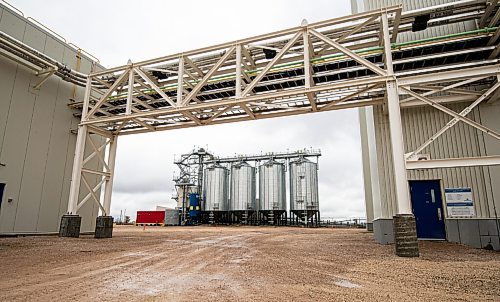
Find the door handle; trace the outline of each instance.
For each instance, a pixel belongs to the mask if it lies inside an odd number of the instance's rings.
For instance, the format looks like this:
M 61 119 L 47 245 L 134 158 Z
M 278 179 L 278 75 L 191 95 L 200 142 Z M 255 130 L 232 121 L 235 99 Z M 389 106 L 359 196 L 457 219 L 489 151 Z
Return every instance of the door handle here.
M 442 219 L 442 217 L 441 208 L 438 208 L 437 211 L 438 216 L 438 220 L 441 221 Z

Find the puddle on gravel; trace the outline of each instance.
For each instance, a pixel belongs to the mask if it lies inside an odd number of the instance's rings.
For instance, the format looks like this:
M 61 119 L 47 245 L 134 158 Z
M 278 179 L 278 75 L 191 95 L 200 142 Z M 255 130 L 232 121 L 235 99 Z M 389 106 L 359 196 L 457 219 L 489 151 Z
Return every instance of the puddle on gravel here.
M 334 282 L 334 284 L 341 287 L 350 288 L 360 288 L 361 286 L 357 284 L 353 283 L 348 280 L 345 280 L 344 279 Z
M 127 292 L 135 295 L 156 296 L 160 295 L 164 293 L 180 294 L 186 290 L 195 290 L 201 288 L 227 288 L 230 290 L 238 285 L 234 279 L 220 273 L 213 274 L 191 273 L 167 272 L 152 272 L 152 275 L 132 274 L 126 274 L 105 283 L 106 292 Z
M 129 252 L 131 253 L 126 253 L 125 256 L 130 257 L 139 257 L 146 256 L 150 255 L 150 253 L 142 252 Z

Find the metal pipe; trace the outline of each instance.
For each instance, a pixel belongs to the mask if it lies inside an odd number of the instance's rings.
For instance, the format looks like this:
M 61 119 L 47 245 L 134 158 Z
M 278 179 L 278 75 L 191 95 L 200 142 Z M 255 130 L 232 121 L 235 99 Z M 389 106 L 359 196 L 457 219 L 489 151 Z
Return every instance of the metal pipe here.
M 43 69 L 50 68 L 56 70 L 55 75 L 66 81 L 85 88 L 87 75 L 83 73 L 74 70 L 44 54 L 7 34 L 3 32 L 0 32 L 0 40 L 2 43 L 1 47 L 7 50 L 22 58 L 26 56 L 34 60 L 35 61 L 28 60 Z M 96 82 L 91 83 L 96 86 L 103 86 Z

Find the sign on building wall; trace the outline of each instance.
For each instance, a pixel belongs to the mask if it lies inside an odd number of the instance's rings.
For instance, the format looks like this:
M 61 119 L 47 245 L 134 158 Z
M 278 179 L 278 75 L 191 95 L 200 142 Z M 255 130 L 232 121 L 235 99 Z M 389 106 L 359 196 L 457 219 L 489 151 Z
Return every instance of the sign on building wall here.
M 474 217 L 475 213 L 471 188 L 445 188 L 445 196 L 447 208 L 448 217 L 452 218 L 455 217 Z

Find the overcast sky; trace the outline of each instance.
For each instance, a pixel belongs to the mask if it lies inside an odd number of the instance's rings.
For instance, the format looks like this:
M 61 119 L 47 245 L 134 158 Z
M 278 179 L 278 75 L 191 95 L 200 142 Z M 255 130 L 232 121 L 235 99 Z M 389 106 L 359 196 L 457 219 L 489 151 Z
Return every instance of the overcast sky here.
M 152 210 L 157 205 L 175 206 L 171 198 L 174 187 L 172 180 L 174 169 L 173 160 L 175 155 L 188 152 L 195 146 L 202 146 L 221 156 L 247 153 L 276 152 L 308 148 L 321 149 L 323 155 L 320 159 L 319 181 L 320 207 L 322 217 L 364 217 L 364 205 L 358 119 L 356 110 L 345 110 L 299 116 L 177 130 L 132 136 L 119 137 L 115 182 L 112 201 L 112 215 L 117 217 L 123 209 L 134 218 L 136 210 Z M 319 21 L 349 14 L 350 6 L 349 0 L 282 0 L 224 1 L 220 0 L 202 1 L 85 1 L 85 6 L 76 1 L 34 0 L 10 0 L 9 2 L 63 36 L 68 40 L 98 57 L 102 65 L 109 67 L 126 64 L 128 60 L 138 61 L 252 36 L 299 25 L 304 18 L 311 22 Z

